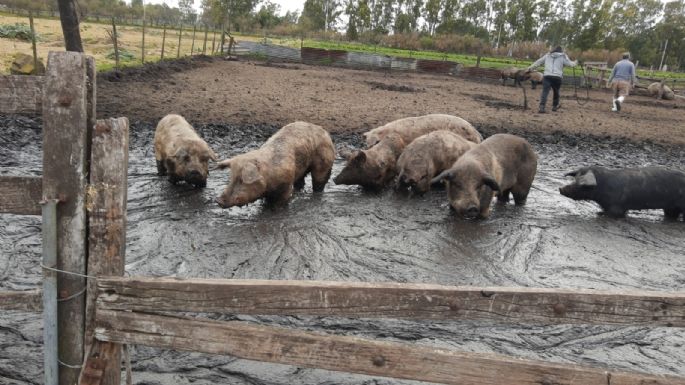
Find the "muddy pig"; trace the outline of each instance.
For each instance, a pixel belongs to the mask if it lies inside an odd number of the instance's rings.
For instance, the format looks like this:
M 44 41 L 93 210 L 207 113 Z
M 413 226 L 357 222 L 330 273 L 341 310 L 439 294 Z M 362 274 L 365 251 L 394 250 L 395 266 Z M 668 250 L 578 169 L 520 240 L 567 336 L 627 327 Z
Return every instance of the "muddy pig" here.
M 169 114 L 160 120 L 156 128 L 154 139 L 154 146 L 158 175 L 162 176 L 167 175 L 172 184 L 182 180 L 197 187 L 205 187 L 208 174 L 208 160 L 217 161 L 217 156 L 204 140 L 200 138 L 193 128 L 181 115 Z
M 597 166 L 581 168 L 565 175 L 575 178 L 574 182 L 560 188 L 560 194 L 575 200 L 591 200 L 599 204 L 606 215 L 614 217 L 623 217 L 628 210 L 657 209 L 663 209 L 666 217 L 676 219 L 685 212 L 685 172 L 659 167 L 631 168 L 613 170 Z
M 382 188 L 392 181 L 393 181 L 396 175 L 396 165 L 397 159 L 405 148 L 405 143 L 399 134 L 395 133 L 390 133 L 382 139 L 379 143 L 367 150 L 356 151 L 350 154 L 347 158 L 348 162 L 343 169 L 334 179 L 335 184 L 354 185 L 360 185 L 365 188 L 376 189 Z
M 477 144 L 466 140 L 460 136 L 448 131 L 440 130 L 422 136 L 416 139 L 404 149 L 397 162 L 398 178 L 398 187 L 402 189 L 411 188 L 413 192 L 423 194 L 430 189 L 431 179 L 454 164 L 459 157 L 472 148 Z
M 389 123 L 371 130 L 363 134 L 368 148 L 372 147 L 383 139 L 387 135 L 392 132 L 399 134 L 403 141 L 408 144 L 418 137 L 438 130 L 446 130 L 451 131 L 475 143 L 481 143 L 482 137 L 478 131 L 469 123 L 465 120 L 455 116 L 443 114 L 430 114 L 424 116 L 403 118 Z
M 502 85 L 506 85 L 507 79 L 514 79 L 514 86 L 519 86 L 522 80 L 528 80 L 529 73 L 525 69 L 521 69 L 513 67 L 509 67 L 500 71 L 500 76 L 502 81 Z
M 493 194 L 497 192 L 498 200 L 503 203 L 507 202 L 511 192 L 517 205 L 524 204 L 536 173 L 537 157 L 531 146 L 525 139 L 509 134 L 497 134 L 490 137 L 461 156 L 450 169 L 446 170 L 432 180 L 432 183 L 446 183 L 448 191 L 448 197 L 451 207 L 463 218 L 488 217 Z
M 230 182 L 216 201 L 223 208 L 245 205 L 263 197 L 271 204 L 285 204 L 292 195 L 293 188 L 300 189 L 304 187 L 306 173 L 311 173 L 314 192 L 322 192 L 330 176 L 335 154 L 335 149 L 330 136 L 322 127 L 306 122 L 294 122 L 283 127 L 266 141 L 259 149 L 222 161 L 217 166 L 222 169 L 230 167 L 231 173 Z
M 542 84 L 543 80 L 543 76 L 544 77 L 542 73 L 537 71 L 532 71 L 527 74 L 526 77 L 527 80 L 530 80 L 531 84 L 531 89 L 536 89 L 537 84 Z
M 661 85 L 659 82 L 654 82 L 648 86 L 648 93 L 652 96 L 658 97 Z M 672 92 L 672 89 L 666 85 L 664 85 L 664 90 L 662 95 L 662 99 L 667 100 L 671 100 L 675 99 L 675 94 L 673 90 Z

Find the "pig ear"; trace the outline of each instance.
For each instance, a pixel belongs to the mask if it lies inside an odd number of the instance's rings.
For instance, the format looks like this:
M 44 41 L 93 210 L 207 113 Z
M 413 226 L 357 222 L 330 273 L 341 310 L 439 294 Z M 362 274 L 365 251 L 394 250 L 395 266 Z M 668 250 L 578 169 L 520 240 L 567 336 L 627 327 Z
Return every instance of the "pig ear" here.
M 219 169 L 225 169 L 229 167 L 230 167 L 231 159 L 226 159 L 222 161 L 218 163 L 217 162 L 216 168 Z
M 483 178 L 483 184 L 489 187 L 494 191 L 500 191 L 500 188 L 498 184 L 494 179 L 492 176 L 486 174 Z
M 217 163 L 218 157 L 214 151 L 207 145 L 206 146 L 206 152 L 209 157 L 209 159 Z
M 572 171 L 565 174 L 564 175 L 564 176 L 569 177 L 574 177 L 583 169 L 579 169 Z
M 242 170 L 241 177 L 242 175 L 242 182 L 246 184 L 251 184 L 259 181 L 262 177 L 257 167 L 254 163 L 248 162 L 250 163 L 246 163 Z
M 589 171 L 584 174 L 576 176 L 576 183 L 581 186 L 584 186 L 593 187 L 597 186 L 597 181 L 595 176 L 593 172 Z
M 451 170 L 446 170 L 442 172 L 442 173 L 435 177 L 431 180 L 431 184 L 438 184 L 444 181 L 452 181 L 454 178 L 454 172 Z

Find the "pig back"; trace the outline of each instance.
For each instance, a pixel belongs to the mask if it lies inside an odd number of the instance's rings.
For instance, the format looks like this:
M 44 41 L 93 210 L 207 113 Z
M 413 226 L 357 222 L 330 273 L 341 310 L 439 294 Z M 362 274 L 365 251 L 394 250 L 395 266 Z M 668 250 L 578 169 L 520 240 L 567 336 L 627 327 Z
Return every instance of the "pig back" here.
M 305 122 L 294 122 L 283 127 L 265 142 L 261 149 L 269 151 L 271 154 L 272 165 L 276 167 L 283 167 L 292 168 L 295 174 L 299 176 L 318 163 L 332 163 L 335 157 L 335 149 L 331 138 L 327 131 L 320 126 Z
M 597 186 L 595 191 L 596 199 L 600 204 L 613 205 L 619 206 L 627 210 L 652 209 L 659 209 L 672 207 L 685 208 L 685 172 L 659 167 L 632 168 L 617 170 L 610 170 L 599 167 L 593 167 L 592 170 L 597 180 Z
M 523 180 L 532 179 L 536 172 L 537 164 L 537 157 L 531 145 L 524 139 L 515 135 L 505 134 L 495 134 L 485 140 L 471 151 L 487 153 L 496 161 L 501 171 L 501 181 L 499 181 L 503 188 L 508 188 L 504 186 L 513 186 L 519 180 Z
M 430 114 L 425 116 L 404 118 L 387 124 L 383 132 L 396 132 L 401 136 L 405 143 L 409 144 L 419 137 L 438 130 L 446 130 L 461 136 L 467 140 L 477 143 L 482 142 L 482 137 L 478 131 L 469 123 L 465 120 L 459 117 L 445 114 Z
M 154 144 L 156 155 L 158 160 L 171 154 L 175 148 L 185 141 L 203 141 L 188 122 L 182 116 L 174 114 L 170 114 L 162 118 L 155 129 Z

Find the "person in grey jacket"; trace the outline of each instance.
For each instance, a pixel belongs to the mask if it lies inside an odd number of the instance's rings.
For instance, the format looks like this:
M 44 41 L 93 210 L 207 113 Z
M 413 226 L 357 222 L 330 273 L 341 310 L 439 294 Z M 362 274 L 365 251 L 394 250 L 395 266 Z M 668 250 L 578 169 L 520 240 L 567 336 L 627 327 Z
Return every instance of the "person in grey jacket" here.
M 552 110 L 556 111 L 560 108 L 559 101 L 559 92 L 562 80 L 564 66 L 576 66 L 578 62 L 570 60 L 563 50 L 561 46 L 557 46 L 555 49 L 541 57 L 528 68 L 528 71 L 532 71 L 544 63 L 543 82 L 543 86 L 539 108 L 539 113 L 545 113 L 546 103 L 550 88 L 553 90 L 553 105 Z
M 613 100 L 612 111 L 617 112 L 621 110 L 621 106 L 626 96 L 628 96 L 630 90 L 637 82 L 636 72 L 634 64 L 630 60 L 630 54 L 625 52 L 621 61 L 617 62 L 614 66 L 608 82 L 611 86 L 614 94 Z

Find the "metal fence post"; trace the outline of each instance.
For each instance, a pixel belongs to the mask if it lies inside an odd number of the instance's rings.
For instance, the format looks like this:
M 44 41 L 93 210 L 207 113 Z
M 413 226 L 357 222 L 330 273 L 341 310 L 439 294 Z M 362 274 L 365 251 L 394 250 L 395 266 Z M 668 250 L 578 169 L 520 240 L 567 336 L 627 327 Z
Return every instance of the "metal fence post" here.
M 44 383 L 47 385 L 57 385 L 59 380 L 58 363 L 58 337 L 57 322 L 58 318 L 57 305 L 57 281 L 56 272 L 51 270 L 43 269 L 43 317 L 44 321 L 43 332 L 44 362 Z M 57 199 L 48 199 L 43 202 L 42 211 L 42 265 L 49 268 L 56 268 L 57 239 L 56 232 L 57 225 L 56 216 L 56 211 Z

